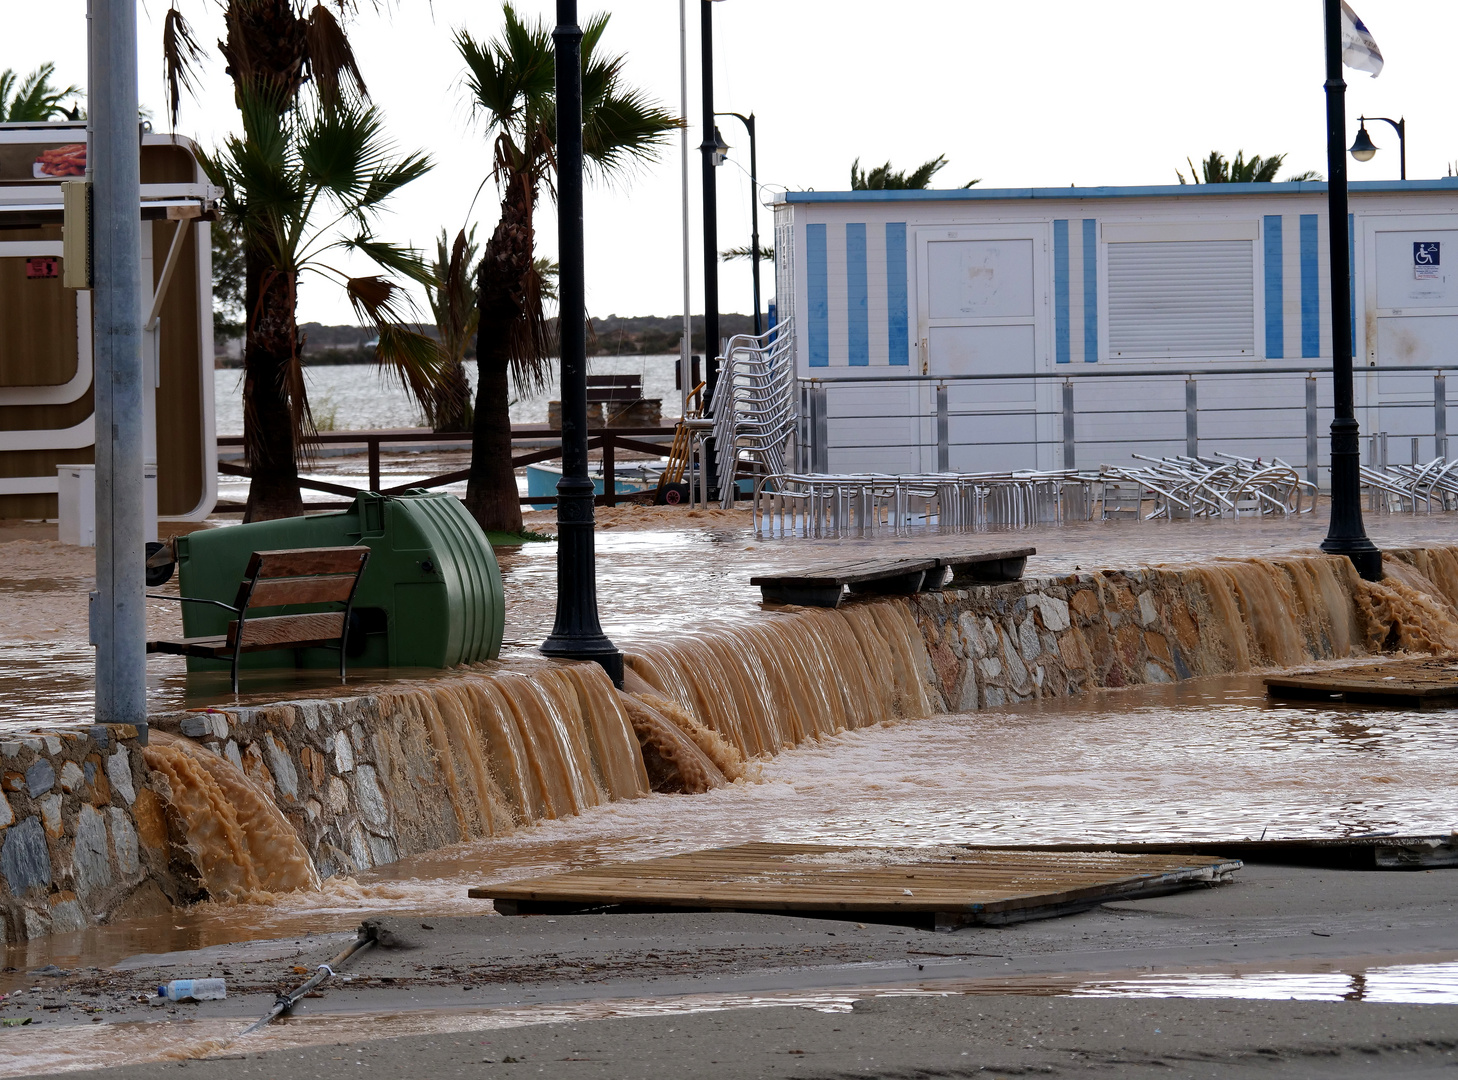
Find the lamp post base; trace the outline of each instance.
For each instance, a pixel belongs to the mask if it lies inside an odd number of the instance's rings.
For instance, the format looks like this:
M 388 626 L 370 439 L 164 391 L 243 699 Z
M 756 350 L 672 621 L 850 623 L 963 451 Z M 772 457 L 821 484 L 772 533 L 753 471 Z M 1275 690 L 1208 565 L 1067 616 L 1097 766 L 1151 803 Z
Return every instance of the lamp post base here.
M 624 655 L 605 636 L 597 639 L 560 638 L 554 635 L 545 640 L 538 650 L 544 655 L 552 659 L 596 662 L 604 668 L 615 686 L 622 689 L 624 674 Z
M 1357 540 L 1333 539 L 1329 537 L 1320 544 L 1320 550 L 1328 554 L 1344 555 L 1352 562 L 1360 577 L 1368 581 L 1381 581 L 1384 576 L 1382 568 L 1382 553 L 1366 536 Z
M 1324 553 L 1347 556 L 1363 580 L 1380 581 L 1383 577 L 1381 552 L 1368 537 L 1363 524 L 1360 497 L 1359 427 L 1354 418 L 1339 416 L 1333 420 L 1331 427 L 1331 516 L 1328 534 L 1319 547 Z

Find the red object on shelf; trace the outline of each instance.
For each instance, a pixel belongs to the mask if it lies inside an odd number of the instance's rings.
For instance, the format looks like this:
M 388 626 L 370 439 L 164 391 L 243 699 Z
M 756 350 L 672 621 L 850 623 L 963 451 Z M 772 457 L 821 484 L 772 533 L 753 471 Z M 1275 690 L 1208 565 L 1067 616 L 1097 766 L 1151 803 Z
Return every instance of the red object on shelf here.
M 31 279 L 54 278 L 59 277 L 59 258 L 52 256 L 26 258 L 26 278 Z

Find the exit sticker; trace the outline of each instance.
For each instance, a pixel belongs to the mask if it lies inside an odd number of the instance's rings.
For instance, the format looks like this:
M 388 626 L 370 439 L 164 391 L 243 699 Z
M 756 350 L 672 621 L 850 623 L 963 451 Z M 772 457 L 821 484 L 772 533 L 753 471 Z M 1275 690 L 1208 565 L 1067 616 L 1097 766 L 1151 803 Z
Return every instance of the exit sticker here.
M 1417 280 L 1437 279 L 1440 275 L 1440 242 L 1413 242 L 1413 254 L 1414 276 Z
M 55 257 L 32 257 L 26 259 L 26 278 L 32 279 L 55 278 L 59 276 L 59 259 Z

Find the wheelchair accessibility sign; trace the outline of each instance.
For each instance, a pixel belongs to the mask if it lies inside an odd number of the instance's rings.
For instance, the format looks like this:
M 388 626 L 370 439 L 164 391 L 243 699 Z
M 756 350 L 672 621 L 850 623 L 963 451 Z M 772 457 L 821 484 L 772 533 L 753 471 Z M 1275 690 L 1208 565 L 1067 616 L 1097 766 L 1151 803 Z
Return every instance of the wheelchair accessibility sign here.
M 1438 279 L 1440 275 L 1440 242 L 1413 242 L 1413 254 L 1414 276 L 1416 280 Z

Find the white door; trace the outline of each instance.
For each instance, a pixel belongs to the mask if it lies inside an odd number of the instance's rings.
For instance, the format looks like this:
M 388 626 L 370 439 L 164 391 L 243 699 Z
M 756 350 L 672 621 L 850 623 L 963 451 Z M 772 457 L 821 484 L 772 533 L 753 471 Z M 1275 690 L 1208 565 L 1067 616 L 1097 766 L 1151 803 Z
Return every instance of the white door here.
M 1047 226 L 1043 224 L 918 229 L 918 341 L 923 374 L 935 377 L 973 375 L 1027 375 L 1050 369 L 1047 267 Z M 982 471 L 1040 467 L 1037 417 L 1039 403 L 1052 392 L 1029 379 L 1011 378 L 971 382 L 948 381 L 948 465 L 954 471 Z
M 1365 223 L 1366 319 L 1356 319 L 1358 354 L 1360 358 L 1363 332 L 1366 328 L 1366 360 L 1384 369 L 1403 366 L 1458 363 L 1458 218 L 1447 216 L 1369 218 Z M 1434 371 L 1386 372 L 1368 378 L 1368 403 L 1377 405 L 1376 414 L 1364 427 L 1364 434 L 1380 430 L 1389 433 L 1388 462 L 1407 463 L 1411 457 L 1411 436 L 1419 437 L 1419 460 L 1434 457 Z

